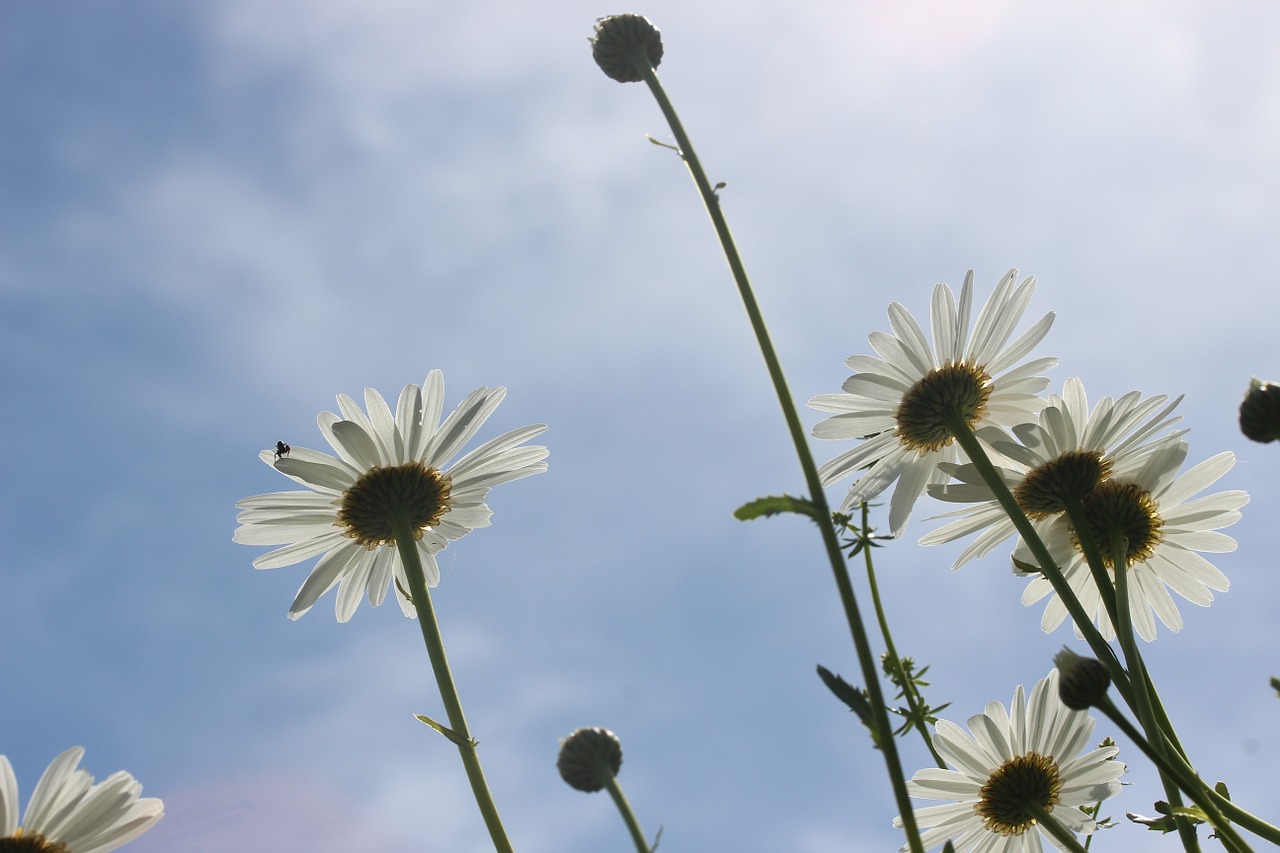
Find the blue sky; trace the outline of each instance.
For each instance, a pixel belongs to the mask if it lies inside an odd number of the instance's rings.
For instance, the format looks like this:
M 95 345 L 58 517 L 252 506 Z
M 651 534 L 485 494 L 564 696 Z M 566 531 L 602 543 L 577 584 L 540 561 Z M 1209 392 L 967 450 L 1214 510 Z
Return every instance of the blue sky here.
M 320 448 L 314 415 L 369 385 L 389 396 L 440 367 L 452 405 L 480 384 L 510 388 L 486 435 L 544 421 L 551 470 L 493 493 L 494 524 L 446 550 L 435 605 L 491 785 L 518 850 L 549 853 L 630 849 L 608 798 L 570 791 L 555 775 L 556 740 L 580 725 L 608 725 L 624 739 L 623 783 L 649 834 L 664 826 L 663 849 L 806 853 L 897 848 L 879 756 L 812 673 L 818 662 L 852 677 L 856 666 L 816 535 L 798 519 L 736 523 L 731 510 L 757 495 L 803 490 L 763 368 L 709 226 L 679 159 L 643 139 L 668 135 L 646 91 L 607 80 L 591 63 L 587 39 L 596 16 L 622 10 L 568 0 L 539 4 L 305 0 L 87 4 L 53 1 L 0 6 L 0 380 L 11 410 L 5 426 L 0 734 L 25 796 L 54 755 L 79 743 L 95 776 L 126 768 L 167 805 L 167 818 L 130 850 L 481 851 L 487 843 L 452 748 L 411 716 L 442 713 L 415 627 L 391 605 L 334 623 L 331 594 L 295 624 L 284 615 L 307 569 L 252 570 L 257 550 L 231 544 L 236 499 L 288 486 L 254 457 L 277 440 Z M 1092 395 L 1182 393 L 1193 462 L 1233 449 L 1241 461 L 1218 487 L 1250 490 L 1235 552 L 1216 559 L 1233 584 L 1208 610 L 1185 604 L 1183 633 L 1162 631 L 1148 658 L 1193 759 L 1262 815 L 1280 815 L 1274 768 L 1279 583 L 1265 553 L 1280 480 L 1280 452 L 1239 436 L 1235 409 L 1251 374 L 1278 378 L 1274 303 L 1280 264 L 1280 63 L 1272 44 L 1280 12 L 1270 3 L 812 3 L 663 3 L 641 8 L 664 32 L 663 77 L 721 194 L 798 400 L 836 390 L 895 299 L 923 317 L 932 285 L 976 269 L 981 299 L 1012 266 L 1041 280 L 1031 311 L 1059 316 L 1040 353 L 1060 356 L 1052 387 L 1078 374 Z M 955 548 L 917 547 L 935 507 L 921 504 L 903 541 L 879 552 L 880 577 L 901 650 L 933 666 L 931 696 L 960 721 L 1044 676 L 1069 630 L 1045 636 L 1000 553 L 952 574 Z M 1134 773 L 1110 813 L 1151 812 L 1152 778 L 1128 749 Z M 1127 825 L 1100 840 L 1098 849 L 1168 849 Z M 908 772 L 928 761 L 908 742 Z

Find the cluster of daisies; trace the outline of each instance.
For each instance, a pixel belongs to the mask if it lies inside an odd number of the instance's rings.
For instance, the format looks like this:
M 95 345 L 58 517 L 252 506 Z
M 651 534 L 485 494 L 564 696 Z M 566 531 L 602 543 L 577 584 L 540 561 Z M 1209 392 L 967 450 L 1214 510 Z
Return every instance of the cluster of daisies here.
M 957 294 L 944 284 L 934 288 L 930 314 L 932 339 L 903 306 L 889 306 L 891 330 L 870 335 L 874 355 L 853 355 L 842 393 L 815 397 L 809 405 L 832 415 L 814 428 L 816 438 L 861 440 L 821 469 L 824 485 L 856 476 L 840 510 L 846 514 L 892 487 L 888 526 L 899 536 L 922 494 L 961 506 L 920 542 L 931 546 L 974 535 L 954 568 L 987 554 L 1018 534 L 991 482 L 996 476 L 1030 522 L 1084 612 L 1108 641 L 1117 635 L 1081 542 L 1099 540 L 1110 584 L 1124 571 L 1133 630 L 1149 642 L 1156 636 L 1156 619 L 1175 632 L 1182 622 L 1170 591 L 1205 606 L 1228 581 L 1200 552 L 1230 551 L 1236 543 L 1219 531 L 1235 522 L 1248 496 L 1237 490 L 1196 497 L 1231 469 L 1235 458 L 1224 452 L 1182 472 L 1188 448 L 1173 412 L 1179 401 L 1133 393 L 1090 406 L 1081 380 L 1069 378 L 1060 393 L 1043 396 L 1055 358 L 1027 358 L 1053 325 L 1048 313 L 1015 338 L 1036 283 L 1012 270 L 1002 279 L 973 324 L 973 273 Z M 410 535 L 430 587 L 439 581 L 436 555 L 452 541 L 490 522 L 489 488 L 546 470 L 547 448 L 525 443 L 546 429 L 542 424 L 509 431 L 454 460 L 503 400 L 504 389 L 478 388 L 444 419 L 444 378 L 434 370 L 421 385 L 407 385 L 393 410 L 377 391 L 366 389 L 363 408 L 350 397 L 338 396 L 339 413 L 321 413 L 318 427 L 336 455 L 281 444 L 260 454 L 263 461 L 305 488 L 242 499 L 235 542 L 278 547 L 253 561 L 256 568 L 271 569 L 318 557 L 288 612 L 297 619 L 335 585 L 337 619 L 349 620 L 363 597 L 377 607 L 393 587 L 405 615 L 415 616 L 399 548 Z M 1085 752 L 1095 723 L 1084 710 L 1072 710 L 1059 699 L 1056 668 L 1026 696 L 1019 686 L 1009 710 L 993 702 L 964 729 L 943 720 L 937 724 L 934 746 L 953 769 L 922 770 L 909 783 L 913 796 L 954 801 L 915 811 L 927 847 L 951 841 L 957 850 L 1039 851 L 1041 846 L 1040 808 L 1070 831 L 1088 833 L 1096 827 L 1082 807 L 1118 794 L 1123 768 L 1112 745 Z M 1013 548 L 1015 572 L 1030 578 L 1022 600 L 1027 605 L 1049 598 L 1041 624 L 1049 632 L 1064 622 L 1069 612 L 1021 537 Z M 990 466 L 976 466 L 960 449 L 962 433 L 980 446 Z M 1107 550 L 1117 536 L 1127 552 Z M 1038 810 L 1023 808 L 1030 795 Z
M 869 336 L 875 355 L 854 355 L 846 363 L 854 372 L 840 393 L 815 397 L 809 406 L 832 415 L 814 428 L 816 438 L 861 440 L 821 468 L 824 485 L 857 476 L 840 509 L 846 514 L 892 487 L 888 526 L 899 536 L 922 494 L 963 507 L 940 516 L 948 521 L 919 541 L 932 546 L 974 535 L 953 566 L 957 569 L 1015 537 L 1017 531 L 992 482 L 996 477 L 1030 523 L 1070 591 L 1107 641 L 1117 636 L 1104 602 L 1113 595 L 1118 571 L 1125 574 L 1132 629 L 1148 643 L 1156 637 L 1156 619 L 1175 632 L 1183 625 L 1170 591 L 1205 606 L 1229 581 L 1201 552 L 1230 552 L 1236 542 L 1219 530 L 1235 523 L 1249 496 L 1240 490 L 1201 495 L 1234 465 L 1234 454 L 1223 453 L 1182 471 L 1189 450 L 1172 412 L 1180 401 L 1134 393 L 1089 404 L 1082 381 L 1067 379 L 1061 394 L 1041 395 L 1050 382 L 1041 373 L 1057 364 L 1052 358 L 1026 359 L 1053 324 L 1049 313 L 1013 339 L 1036 285 L 1013 269 L 1001 280 L 970 330 L 974 280 L 970 272 L 958 296 L 942 283 L 933 292 L 930 314 L 933 342 L 905 307 L 889 306 L 891 330 Z M 1029 798 L 1074 833 L 1097 828 L 1081 807 L 1116 795 L 1123 769 L 1112 746 L 1083 753 L 1094 723 L 1083 710 L 1071 710 L 1057 697 L 1057 669 L 1034 687 L 1028 703 L 1019 686 L 1009 713 L 997 702 L 969 721 L 970 732 L 940 720 L 933 743 L 952 769 L 921 770 L 908 785 L 913 796 L 954 802 L 915 810 L 926 848 L 951 841 L 957 851 L 1041 851 L 1037 813 L 1022 807 Z M 1011 553 L 1015 574 L 1031 578 L 1021 599 L 1026 606 L 1049 598 L 1041 624 L 1046 633 L 1059 627 L 1070 614 L 1027 543 L 1020 536 Z M 1102 590 L 1086 559 L 1087 543 L 1097 543 L 1109 589 Z M 961 433 L 977 443 L 991 466 L 977 466 L 959 449 Z
M 1200 606 L 1211 603 L 1214 591 L 1227 591 L 1228 579 L 1199 553 L 1233 551 L 1236 542 L 1218 531 L 1235 523 L 1249 496 L 1238 489 L 1196 497 L 1231 469 L 1235 455 L 1225 451 L 1181 473 L 1189 449 L 1171 413 L 1179 401 L 1131 393 L 1090 406 L 1081 380 L 1068 379 L 1060 395 L 1039 396 L 1050 382 L 1039 373 L 1057 364 L 1051 357 L 1022 361 L 1049 330 L 1054 316 L 1048 313 L 1015 340 L 1010 339 L 1029 304 L 1036 280 L 1011 271 L 1001 280 L 969 332 L 973 293 L 972 272 L 967 276 L 958 299 L 945 283 L 935 287 L 931 307 L 932 345 L 917 321 L 900 304 L 889 306 L 892 334 L 877 332 L 869 337 L 876 355 L 854 355 L 846 363 L 856 372 L 843 384 L 843 393 L 818 396 L 809 402 L 813 408 L 834 414 L 814 427 L 816 438 L 863 440 L 825 464 L 820 472 L 826 485 L 859 473 L 841 508 L 846 513 L 891 487 L 889 527 L 900 536 L 917 500 L 924 494 L 965 507 L 944 516 L 955 519 L 921 538 L 921 544 L 934 545 L 977 534 L 955 563 L 955 569 L 1015 536 L 1014 524 L 973 462 L 964 461 L 955 433 L 973 431 L 1080 601 L 1106 639 L 1116 636 L 1081 547 L 1084 538 L 1105 539 L 1107 531 L 1122 529 L 1129 545 L 1126 561 L 1130 612 L 1136 632 L 1148 642 L 1156 637 L 1155 618 L 1175 632 L 1183 625 L 1170 590 Z M 1033 576 L 1022 599 L 1028 605 L 1050 596 L 1042 621 L 1048 632 L 1064 622 L 1068 612 L 1042 574 L 1024 570 L 1037 562 L 1021 539 L 1012 553 L 1020 574 Z M 1103 553 L 1113 585 L 1117 568 L 1103 541 Z

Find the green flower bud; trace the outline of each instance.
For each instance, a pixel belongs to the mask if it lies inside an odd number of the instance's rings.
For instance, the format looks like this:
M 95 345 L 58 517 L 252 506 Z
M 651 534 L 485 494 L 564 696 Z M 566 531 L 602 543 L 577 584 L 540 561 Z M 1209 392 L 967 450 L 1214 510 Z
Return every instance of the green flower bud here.
M 1240 407 L 1239 420 L 1242 433 L 1248 438 L 1256 442 L 1267 443 L 1280 438 L 1280 385 L 1253 378 Z
M 1077 655 L 1065 646 L 1054 658 L 1054 662 L 1059 671 L 1059 698 L 1071 710 L 1083 710 L 1098 704 L 1105 698 L 1111 682 L 1110 674 L 1106 667 L 1098 660 Z
M 619 739 L 613 732 L 601 727 L 579 728 L 562 742 L 557 764 L 560 775 L 571 787 L 584 792 L 595 792 L 605 787 L 618 774 L 622 761 L 622 750 Z
M 659 65 L 663 54 L 663 47 L 659 30 L 646 18 L 632 13 L 598 18 L 595 28 L 595 36 L 591 39 L 594 60 L 607 76 L 620 82 L 636 82 L 645 79 L 642 70 L 646 64 L 654 69 Z

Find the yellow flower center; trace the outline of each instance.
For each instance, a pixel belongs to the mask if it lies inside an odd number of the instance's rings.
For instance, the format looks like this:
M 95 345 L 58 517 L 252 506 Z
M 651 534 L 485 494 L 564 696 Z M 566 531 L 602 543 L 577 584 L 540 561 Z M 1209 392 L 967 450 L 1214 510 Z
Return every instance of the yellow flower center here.
M 420 462 L 411 462 L 395 466 L 371 468 L 343 493 L 337 524 L 344 529 L 344 534 L 370 549 L 383 545 L 394 545 L 396 521 L 402 518 L 414 532 L 415 538 L 421 538 L 423 532 L 437 524 L 450 509 L 451 479 L 445 474 Z
M 942 367 L 933 369 L 913 385 L 904 395 L 894 415 L 897 424 L 896 433 L 901 444 L 922 454 L 939 450 L 955 440 L 951 425 L 955 417 L 973 427 L 986 413 L 988 400 L 993 390 L 990 376 L 981 365 L 949 362 Z
M 1037 822 L 1037 812 L 1030 807 L 1034 803 L 1046 812 L 1051 812 L 1059 800 L 1062 782 L 1058 766 L 1052 758 L 1032 752 L 1014 758 L 992 772 L 980 792 L 980 799 L 974 808 L 988 830 L 1003 836 L 1018 836 Z
M 1082 500 L 1110 474 L 1112 466 L 1100 451 L 1075 450 L 1063 454 L 1031 470 L 1014 490 L 1014 495 L 1020 507 L 1031 519 L 1041 519 L 1063 512 L 1069 502 Z
M 1150 493 L 1135 484 L 1104 481 L 1082 500 L 1082 509 L 1088 533 L 1098 545 L 1107 568 L 1115 570 L 1114 559 L 1113 537 L 1125 536 L 1128 544 L 1125 568 L 1139 562 L 1143 562 L 1151 557 L 1162 538 L 1162 521 L 1156 504 Z M 1077 530 L 1075 544 L 1079 550 L 1079 534 Z
M 71 853 L 70 849 L 63 843 L 50 840 L 39 834 L 25 835 L 20 827 L 13 836 L 0 838 L 0 853 Z

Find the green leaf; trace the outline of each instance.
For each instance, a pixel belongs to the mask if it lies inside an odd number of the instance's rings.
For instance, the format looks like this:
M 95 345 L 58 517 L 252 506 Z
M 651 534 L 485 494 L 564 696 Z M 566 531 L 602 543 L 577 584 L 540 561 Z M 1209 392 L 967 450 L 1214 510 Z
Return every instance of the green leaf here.
M 403 586 L 398 578 L 394 578 L 395 584 L 400 593 L 404 596 L 406 600 L 413 604 L 413 599 L 411 594 Z
M 1271 687 L 1277 691 L 1277 695 L 1280 696 L 1280 678 L 1272 677 L 1270 680 Z
M 1132 813 L 1126 813 L 1126 817 L 1132 822 L 1147 826 L 1151 830 L 1166 833 L 1177 831 L 1178 827 L 1175 817 L 1181 817 L 1196 823 L 1208 823 L 1207 816 L 1197 807 L 1190 807 L 1182 806 L 1174 808 L 1164 801 L 1155 801 L 1154 808 L 1163 816 L 1158 818 L 1146 817 Z
M 742 521 L 753 520 L 757 518 L 785 513 L 793 513 L 807 516 L 817 521 L 821 521 L 815 504 L 805 499 L 785 495 L 779 496 L 771 496 L 756 499 L 735 510 L 734 517 Z
M 1014 565 L 1019 571 L 1029 574 L 1042 574 L 1042 569 L 1038 564 L 1034 564 L 1022 561 L 1015 558 L 1011 558 Z
M 426 724 L 444 736 L 456 745 L 461 746 L 475 746 L 475 742 L 461 736 L 446 726 L 424 715 L 415 714 L 416 719 Z
M 865 691 L 855 687 L 819 664 L 816 672 L 830 691 L 857 715 L 862 723 L 870 732 L 874 743 L 879 747 L 879 743 L 873 719 L 871 706 L 866 697 Z

